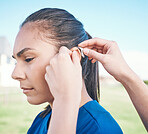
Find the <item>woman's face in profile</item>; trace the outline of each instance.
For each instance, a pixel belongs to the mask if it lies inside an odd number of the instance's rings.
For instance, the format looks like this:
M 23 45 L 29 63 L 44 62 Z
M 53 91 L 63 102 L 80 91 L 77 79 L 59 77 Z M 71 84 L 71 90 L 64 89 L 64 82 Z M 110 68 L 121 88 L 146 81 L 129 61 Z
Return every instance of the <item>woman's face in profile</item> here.
M 56 53 L 56 48 L 55 46 L 43 41 L 39 38 L 39 32 L 38 30 L 34 28 L 34 29 L 26 24 L 21 28 L 16 38 L 13 50 L 13 56 L 16 60 L 17 61 L 16 65 L 12 74 L 12 78 L 19 81 L 20 82 L 20 86 L 23 91 L 23 92 L 27 97 L 28 102 L 32 104 L 40 104 L 46 102 L 51 102 L 53 101 L 53 97 L 50 92 L 49 88 L 46 82 L 44 77 L 45 75 L 45 71 L 46 65 L 48 65 L 50 60 Z

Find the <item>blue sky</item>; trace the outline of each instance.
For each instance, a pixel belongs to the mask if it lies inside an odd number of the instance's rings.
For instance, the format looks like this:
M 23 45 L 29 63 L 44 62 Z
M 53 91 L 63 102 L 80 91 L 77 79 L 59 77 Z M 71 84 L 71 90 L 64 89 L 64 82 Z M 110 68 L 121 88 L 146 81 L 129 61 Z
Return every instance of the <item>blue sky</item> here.
M 83 23 L 86 30 L 94 37 L 98 37 L 116 41 L 118 44 L 121 50 L 126 51 L 139 51 L 143 52 L 148 53 L 148 0 L 126 0 L 122 1 L 116 0 L 63 0 L 0 0 L 0 36 L 6 36 L 12 46 L 13 46 L 16 35 L 19 29 L 19 26 L 27 16 L 36 11 L 42 8 L 49 7 L 54 7 L 61 8 L 65 9 L 71 13 Z

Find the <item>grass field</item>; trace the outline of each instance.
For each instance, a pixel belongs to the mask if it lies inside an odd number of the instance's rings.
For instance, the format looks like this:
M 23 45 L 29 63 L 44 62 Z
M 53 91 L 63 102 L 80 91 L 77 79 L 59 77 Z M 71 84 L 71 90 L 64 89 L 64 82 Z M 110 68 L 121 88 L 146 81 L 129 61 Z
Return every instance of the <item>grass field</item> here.
M 113 87 L 109 86 L 103 86 L 101 90 L 101 102 L 100 102 L 102 106 L 103 106 L 109 111 L 119 124 L 125 134 L 147 134 L 147 133 L 136 111 L 133 105 L 124 88 L 120 85 L 118 86 Z
M 12 93 L 5 98 L 9 99 L 7 101 L 3 101 L 4 96 L 0 94 L 0 134 L 25 134 L 27 131 L 32 122 L 35 117 L 47 104 L 45 104 L 38 106 L 31 105 L 24 101 L 24 95 L 21 95 L 23 94 L 19 92 L 17 93 Z M 119 124 L 125 134 L 145 134 L 147 133 L 142 124 L 139 117 L 136 112 L 128 96 L 122 86 L 101 86 L 101 102 L 100 100 L 101 105 L 107 109 L 112 115 Z

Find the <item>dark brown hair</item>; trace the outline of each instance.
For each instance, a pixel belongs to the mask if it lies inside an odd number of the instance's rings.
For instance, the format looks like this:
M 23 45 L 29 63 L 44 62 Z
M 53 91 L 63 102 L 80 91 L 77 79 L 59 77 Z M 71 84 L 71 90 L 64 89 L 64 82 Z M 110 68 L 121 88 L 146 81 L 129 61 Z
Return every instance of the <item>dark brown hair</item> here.
M 65 10 L 61 9 L 53 8 L 44 8 L 34 13 L 27 17 L 25 21 L 22 23 L 21 27 L 22 27 L 27 23 L 33 23 L 31 24 L 37 26 L 37 28 L 41 33 L 41 34 L 46 41 L 51 40 L 55 42 L 55 43 L 58 47 L 65 46 L 70 49 L 74 47 L 78 46 L 78 44 L 85 40 L 92 38 L 84 29 L 83 24 L 79 21 L 71 14 Z M 82 70 L 82 75 L 84 79 L 86 87 L 88 93 L 91 98 L 98 101 L 98 96 L 100 95 L 99 88 L 98 66 L 98 62 L 97 62 L 93 64 L 90 60 L 89 61 L 87 56 L 86 56 L 81 60 Z M 50 105 L 48 105 L 45 110 L 41 113 L 41 117 L 45 117 L 51 110 Z

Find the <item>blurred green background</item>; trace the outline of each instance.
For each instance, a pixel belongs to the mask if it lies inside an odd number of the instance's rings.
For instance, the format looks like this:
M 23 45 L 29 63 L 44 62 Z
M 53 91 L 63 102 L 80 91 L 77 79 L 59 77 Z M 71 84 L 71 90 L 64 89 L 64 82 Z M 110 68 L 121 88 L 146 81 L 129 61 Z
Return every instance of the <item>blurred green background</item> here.
M 1 86 L 0 91 L 0 134 L 25 134 L 30 126 L 35 117 L 40 111 L 44 109 L 44 107 L 48 104 L 36 105 L 31 105 L 27 103 L 26 98 L 21 92 L 21 90 L 16 88 L 2 88 Z M 108 85 L 101 85 L 101 99 L 100 104 L 108 110 L 119 124 L 125 134 L 145 134 L 147 133 L 144 127 L 129 98 L 124 88 L 120 85 L 112 86 Z M 2 91 L 6 91 L 4 92 L 2 94 Z

